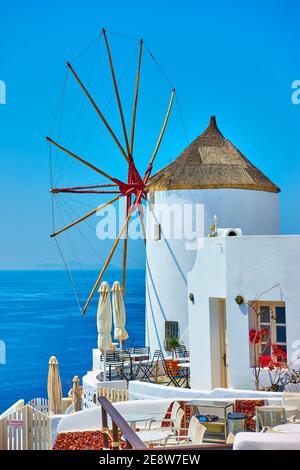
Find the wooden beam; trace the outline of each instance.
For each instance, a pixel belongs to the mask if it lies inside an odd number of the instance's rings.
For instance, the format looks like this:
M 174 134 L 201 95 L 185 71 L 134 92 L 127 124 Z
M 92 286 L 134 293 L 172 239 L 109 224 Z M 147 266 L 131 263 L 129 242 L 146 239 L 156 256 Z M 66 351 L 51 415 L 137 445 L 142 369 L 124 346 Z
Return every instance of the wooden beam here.
M 61 150 L 74 158 L 82 163 L 95 171 L 105 177 L 118 185 L 123 183 L 119 180 L 111 176 L 107 173 L 88 162 L 69 150 L 59 144 L 49 137 L 47 135 L 46 140 L 49 142 L 54 145 Z
M 129 159 L 126 153 L 118 139 L 101 111 L 84 85 L 72 66 L 69 62 L 67 62 L 67 66 L 71 71 L 77 81 L 87 96 L 97 113 L 100 117 L 105 126 L 111 135 L 113 139 L 119 148 L 121 152 L 125 159 L 129 162 Z
M 100 190 L 94 189 L 96 190 L 90 189 L 82 189 L 64 188 L 53 188 L 52 190 L 51 188 L 51 193 L 57 194 L 59 193 L 78 194 L 123 194 L 118 190 Z
M 130 218 L 132 214 L 130 212 L 126 218 L 125 222 L 120 231 L 111 249 L 107 259 L 90 293 L 82 312 L 82 315 L 84 315 L 89 305 L 92 298 L 96 291 L 97 287 L 98 287 L 105 272 L 114 253 L 116 249 L 120 239 L 125 230 Z
M 119 184 L 105 183 L 103 184 L 96 184 L 80 186 L 75 186 L 68 188 L 64 188 L 67 189 L 77 190 L 84 189 L 91 189 L 102 188 L 117 187 L 118 185 Z
M 131 159 L 131 153 L 130 153 L 128 137 L 125 122 L 122 106 L 118 87 L 114 69 L 111 53 L 109 45 L 107 38 L 105 29 L 103 27 L 102 31 L 107 50 L 109 63 L 113 82 L 116 97 L 120 114 L 123 132 L 126 146 L 127 152 L 129 159 Z
M 125 298 L 126 280 L 126 272 L 127 258 L 128 238 L 128 222 L 125 229 L 124 241 L 123 250 L 122 275 L 122 286 L 123 298 Z M 130 210 L 131 204 L 131 196 L 130 194 L 127 198 L 126 205 L 126 218 L 128 215 Z
M 136 115 L 138 98 L 139 88 L 140 75 L 141 63 L 142 55 L 143 41 L 141 38 L 140 43 L 140 45 L 138 63 L 137 71 L 136 76 L 136 81 L 135 92 L 133 108 L 132 119 L 131 127 L 130 144 L 130 153 L 132 156 L 133 150 L 134 141 L 135 127 Z
M 126 275 L 127 257 L 128 239 L 128 231 L 126 228 L 126 231 L 124 241 L 123 254 L 122 273 L 122 288 L 123 298 L 125 298 L 126 280 Z
M 91 211 L 65 227 L 50 235 L 50 237 L 55 237 L 65 231 L 76 225 L 81 222 L 85 220 L 97 212 L 101 210 L 110 205 L 122 197 L 121 195 L 114 198 L 108 202 L 100 206 L 99 206 Z

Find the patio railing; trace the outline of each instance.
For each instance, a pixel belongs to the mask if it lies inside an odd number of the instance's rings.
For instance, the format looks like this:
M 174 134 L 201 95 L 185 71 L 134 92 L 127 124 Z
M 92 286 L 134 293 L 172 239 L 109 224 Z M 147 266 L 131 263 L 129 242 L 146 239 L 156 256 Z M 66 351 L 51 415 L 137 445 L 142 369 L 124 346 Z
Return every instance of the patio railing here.
M 111 419 L 112 423 L 112 443 L 111 445 L 113 450 L 118 450 L 120 446 L 119 436 L 120 431 L 126 441 L 127 445 L 127 448 L 135 450 L 142 450 L 147 448 L 143 441 L 136 434 L 118 411 L 109 401 L 106 397 L 100 397 L 99 402 L 101 406 L 102 421 L 103 443 L 105 449 L 109 449 L 109 438 L 108 415 Z

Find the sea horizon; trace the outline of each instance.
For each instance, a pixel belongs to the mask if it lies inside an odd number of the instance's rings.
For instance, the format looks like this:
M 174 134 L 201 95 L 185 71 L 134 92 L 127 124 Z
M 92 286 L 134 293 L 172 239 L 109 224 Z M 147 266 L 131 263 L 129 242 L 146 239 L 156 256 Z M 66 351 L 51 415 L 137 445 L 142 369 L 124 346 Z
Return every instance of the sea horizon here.
M 64 396 L 66 396 L 71 387 L 73 375 L 77 375 L 81 378 L 92 366 L 92 349 L 97 347 L 96 313 L 99 296 L 95 296 L 84 317 L 82 317 L 68 275 L 64 270 L 26 269 L 1 269 L 0 274 L 0 340 L 5 342 L 6 350 L 6 364 L 0 364 L 0 414 L 21 397 L 26 401 L 39 397 L 47 397 L 47 385 L 48 363 L 51 354 L 58 358 Z M 126 344 L 145 345 L 145 276 L 139 275 L 144 269 L 129 269 L 127 273 L 126 292 L 126 304 L 127 326 L 129 337 Z M 89 275 L 94 269 L 81 271 L 76 269 L 72 271 L 79 299 L 83 302 L 95 279 Z M 111 284 L 116 280 L 121 281 L 122 270 L 110 267 L 104 278 Z

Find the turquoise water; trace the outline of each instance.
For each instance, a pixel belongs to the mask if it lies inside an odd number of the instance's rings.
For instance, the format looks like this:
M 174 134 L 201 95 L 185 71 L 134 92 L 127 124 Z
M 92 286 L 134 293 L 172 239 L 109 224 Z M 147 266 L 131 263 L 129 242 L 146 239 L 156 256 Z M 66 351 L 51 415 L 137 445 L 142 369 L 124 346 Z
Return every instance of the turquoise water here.
M 92 366 L 92 349 L 97 343 L 96 314 L 98 299 L 98 293 L 83 318 L 81 315 L 67 273 L 63 271 L 0 271 L 0 340 L 4 341 L 6 346 L 6 364 L 0 364 L 0 412 L 4 410 L 19 398 L 30 399 L 36 397 L 46 397 L 48 362 L 50 356 L 55 355 L 58 359 L 64 393 L 68 392 L 74 375 L 83 376 Z M 127 276 L 126 311 L 127 315 L 128 343 L 132 342 L 136 345 L 144 345 L 145 315 L 145 271 L 129 270 Z M 80 299 L 83 303 L 99 272 L 92 271 L 74 271 L 73 273 Z M 121 280 L 121 271 L 109 271 L 104 278 L 111 284 L 116 280 Z

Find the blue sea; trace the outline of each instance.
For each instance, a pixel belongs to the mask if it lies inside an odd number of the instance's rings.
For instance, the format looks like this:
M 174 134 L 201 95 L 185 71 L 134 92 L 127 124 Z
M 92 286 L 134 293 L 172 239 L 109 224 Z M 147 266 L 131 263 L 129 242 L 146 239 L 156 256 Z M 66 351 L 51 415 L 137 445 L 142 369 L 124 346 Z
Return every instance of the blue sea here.
M 74 375 L 82 376 L 92 368 L 92 348 L 97 347 L 96 311 L 99 297 L 97 293 L 86 313 L 82 318 L 67 272 L 63 271 L 0 271 L 0 340 L 6 343 L 6 364 L 0 364 L 0 413 L 22 397 L 27 401 L 34 397 L 47 397 L 47 384 L 48 362 L 51 355 L 55 355 L 58 359 L 64 395 L 68 392 Z M 145 272 L 140 270 L 128 270 L 127 275 L 126 302 L 127 328 L 129 335 L 127 344 L 144 345 L 145 337 Z M 98 274 L 96 271 L 73 271 L 76 289 L 83 304 Z M 111 284 L 116 280 L 121 281 L 121 271 L 111 270 L 106 273 L 105 279 Z

